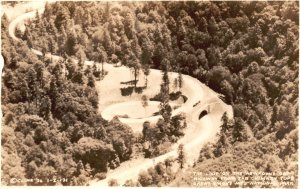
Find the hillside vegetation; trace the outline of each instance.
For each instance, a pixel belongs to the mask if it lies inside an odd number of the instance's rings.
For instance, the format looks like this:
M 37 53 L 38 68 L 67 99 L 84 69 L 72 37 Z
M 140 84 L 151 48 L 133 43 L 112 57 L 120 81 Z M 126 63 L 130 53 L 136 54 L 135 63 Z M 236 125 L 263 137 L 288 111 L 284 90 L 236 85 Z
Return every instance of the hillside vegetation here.
M 39 175 L 68 175 L 77 179 L 64 184 L 77 184 L 97 173 L 107 171 L 107 165 L 112 168 L 129 158 L 131 151 L 131 130 L 116 120 L 108 123 L 97 116 L 97 93 L 94 88 L 95 68 L 85 71 L 83 75 L 80 70 L 85 59 L 93 60 L 99 63 L 105 62 L 116 63 L 120 62 L 131 69 L 136 81 L 141 71 L 147 76 L 150 68 L 158 68 L 166 72 L 173 71 L 195 77 L 217 92 L 224 95 L 224 101 L 234 107 L 234 120 L 228 120 L 225 113 L 222 119 L 223 123 L 217 143 L 206 145 L 199 153 L 199 159 L 190 172 L 199 170 L 214 171 L 291 171 L 297 172 L 298 132 L 298 62 L 299 8 L 297 2 L 188 2 L 58 2 L 46 5 L 44 13 L 27 23 L 26 32 L 17 31 L 17 35 L 25 42 L 13 42 L 7 35 L 7 21 L 4 14 L 2 18 L 2 52 L 5 62 L 2 90 L 2 108 L 3 114 L 2 141 L 5 176 L 17 172 L 20 177 L 31 177 L 33 173 Z M 67 75 L 58 63 L 53 63 L 49 60 L 40 59 L 31 53 L 28 47 L 63 56 L 67 66 Z M 184 174 L 172 183 L 178 185 L 182 184 L 190 186 L 191 175 Z M 170 81 L 166 77 L 162 89 L 168 92 Z M 79 60 L 78 66 L 70 62 L 72 55 Z M 179 77 L 172 85 L 179 86 L 181 82 Z M 98 154 L 102 154 L 103 161 L 96 161 Z M 173 132 L 162 133 L 171 139 Z M 165 111 L 165 121 L 171 119 Z M 147 181 L 147 187 L 156 183 Z

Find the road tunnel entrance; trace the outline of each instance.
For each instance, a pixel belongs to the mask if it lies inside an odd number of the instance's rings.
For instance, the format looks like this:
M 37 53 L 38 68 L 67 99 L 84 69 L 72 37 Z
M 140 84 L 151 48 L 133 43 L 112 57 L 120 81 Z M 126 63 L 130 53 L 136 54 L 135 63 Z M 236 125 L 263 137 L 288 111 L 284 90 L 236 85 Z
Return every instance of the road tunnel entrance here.
M 198 118 L 199 120 L 203 117 L 208 114 L 208 111 L 207 110 L 203 110 L 200 114 Z

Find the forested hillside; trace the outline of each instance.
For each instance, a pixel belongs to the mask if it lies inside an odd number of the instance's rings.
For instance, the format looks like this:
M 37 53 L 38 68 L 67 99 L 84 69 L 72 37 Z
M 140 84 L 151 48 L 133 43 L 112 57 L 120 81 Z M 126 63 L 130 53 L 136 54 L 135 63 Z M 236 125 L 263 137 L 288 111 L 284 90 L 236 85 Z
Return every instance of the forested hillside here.
M 2 53 L 5 63 L 2 78 L 2 111 L 3 115 L 2 122 L 2 184 L 16 185 L 62 185 L 85 185 L 95 173 L 97 177 L 102 178 L 107 169 L 116 167 L 123 161 L 128 160 L 132 152 L 132 146 L 133 134 L 131 129 L 117 120 L 105 122 L 97 112 L 98 96 L 95 86 L 95 79 L 90 69 L 84 71 L 69 59 L 61 59 L 66 62 L 52 63 L 33 54 L 24 42 L 16 42 L 8 37 L 7 28 L 8 22 L 3 15 L 1 28 L 2 46 Z M 32 180 L 15 183 L 12 179 L 44 179 L 43 183 Z M 56 182 L 52 181 L 46 182 L 51 178 L 57 178 Z M 67 65 L 65 69 L 63 65 Z
M 81 74 L 82 66 L 74 66 L 70 57 L 74 56 L 81 62 L 87 59 L 97 62 L 121 63 L 131 68 L 137 75 L 141 71 L 147 75 L 150 68 L 164 69 L 167 61 L 170 65 L 169 70 L 193 76 L 217 92 L 224 95 L 224 101 L 234 107 L 234 120 L 229 120 L 225 113 L 222 119 L 223 123 L 218 142 L 206 145 L 199 153 L 199 159 L 191 171 L 203 170 L 210 171 L 290 171 L 297 172 L 298 148 L 298 63 L 299 7 L 297 2 L 188 2 L 59 2 L 47 4 L 42 15 L 37 12 L 36 18 L 28 23 L 25 32 L 17 31 L 17 35 L 25 42 L 14 42 L 7 35 L 7 19 L 2 16 L 2 54 L 5 60 L 5 66 L 2 87 L 2 107 L 5 136 L 2 136 L 3 156 L 8 175 L 18 172 L 19 177 L 31 177 L 33 173 L 40 175 L 69 175 L 76 178 L 74 182 L 78 184 L 91 175 L 107 170 L 106 163 L 113 168 L 130 157 L 132 142 L 130 128 L 116 121 L 108 124 L 97 115 L 98 96 L 94 86 L 94 70 L 88 70 Z M 66 75 L 60 63 L 51 64 L 50 60 L 37 57 L 30 52 L 27 45 L 45 53 L 50 52 L 64 57 L 68 71 Z M 191 185 L 191 175 L 184 174 L 172 185 Z M 95 159 L 99 153 L 107 155 L 101 165 Z M 112 125 L 118 125 L 115 132 Z M 150 181 L 147 185 L 155 184 Z

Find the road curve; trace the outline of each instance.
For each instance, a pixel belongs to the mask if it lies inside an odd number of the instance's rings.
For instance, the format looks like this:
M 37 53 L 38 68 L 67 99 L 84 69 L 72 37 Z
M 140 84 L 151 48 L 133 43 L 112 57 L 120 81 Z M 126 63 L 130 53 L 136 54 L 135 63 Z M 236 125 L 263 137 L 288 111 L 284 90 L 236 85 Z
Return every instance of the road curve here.
M 186 112 L 188 125 L 185 131 L 185 136 L 180 139 L 177 143 L 173 145 L 171 151 L 155 158 L 149 159 L 142 158 L 138 159 L 135 159 L 122 163 L 121 166 L 113 170 L 108 171 L 106 179 L 99 181 L 91 181 L 89 185 L 103 186 L 107 186 L 110 179 L 117 179 L 119 184 L 124 184 L 126 180 L 131 179 L 135 180 L 141 170 L 146 170 L 154 164 L 163 161 L 169 157 L 176 157 L 176 149 L 181 142 L 185 145 L 185 149 L 188 155 L 187 158 L 188 163 L 191 165 L 198 156 L 201 148 L 204 143 L 212 140 L 215 135 L 219 130 L 219 127 L 221 123 L 221 117 L 224 112 L 228 112 L 229 117 L 232 118 L 233 114 L 232 107 L 226 104 L 221 100 L 219 99 L 219 95 L 193 77 L 187 75 L 183 75 L 184 84 L 188 86 L 184 94 L 188 94 L 188 101 L 180 108 L 173 113 Z M 9 24 L 9 35 L 15 40 L 20 40 L 15 35 L 15 30 L 18 24 L 27 19 L 34 18 L 35 14 L 35 11 L 33 11 L 19 16 Z M 199 113 L 208 106 L 210 105 L 211 112 L 200 120 L 198 120 Z M 41 55 L 39 51 L 32 49 L 34 53 Z M 202 101 L 197 106 L 193 107 L 200 99 Z M 159 70 L 151 70 L 151 73 L 159 72 Z M 91 61 L 86 61 L 85 64 L 91 64 Z M 40 14 L 43 10 L 42 8 L 39 10 Z M 136 123 L 136 120 L 132 121 Z
M 8 30 L 10 37 L 12 37 L 14 40 L 19 41 L 20 39 L 15 36 L 15 31 L 17 26 L 20 24 L 24 23 L 25 20 L 31 19 L 35 17 L 36 13 L 36 11 L 31 11 L 33 12 L 29 12 L 21 15 L 17 17 L 11 22 L 10 22 Z M 44 8 L 42 8 L 37 11 L 42 12 L 44 11 Z

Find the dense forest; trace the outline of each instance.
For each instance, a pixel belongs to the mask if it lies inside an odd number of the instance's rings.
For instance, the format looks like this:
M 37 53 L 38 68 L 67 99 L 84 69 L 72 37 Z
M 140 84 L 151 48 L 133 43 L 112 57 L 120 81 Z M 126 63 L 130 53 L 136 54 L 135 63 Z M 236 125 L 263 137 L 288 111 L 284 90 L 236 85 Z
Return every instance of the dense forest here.
M 8 23 L 4 15 L 2 19 L 2 53 L 5 63 L 2 82 L 2 111 L 3 115 L 2 124 L 2 177 L 3 184 L 15 184 L 9 182 L 11 178 L 23 179 L 28 178 L 37 178 L 46 180 L 50 178 L 66 178 L 66 180 L 54 182 L 39 183 L 35 181 L 22 182 L 16 184 L 41 185 L 57 184 L 70 185 L 83 185 L 87 183 L 92 175 L 101 178 L 107 169 L 116 167 L 122 162 L 129 159 L 132 151 L 133 134 L 131 128 L 115 119 L 110 122 L 104 121 L 97 112 L 98 100 L 97 92 L 95 88 L 95 79 L 90 69 L 81 72 L 79 66 L 74 66 L 71 59 L 64 59 L 65 63 L 72 72 L 68 72 L 62 69 L 62 62 L 49 64 L 49 60 L 34 55 L 24 42 L 16 42 L 8 37 L 7 28 Z
M 297 2 L 196 2 L 58 2 L 51 4 L 47 3 L 43 14 L 36 13 L 36 18 L 27 23 L 25 32 L 15 31 L 23 42 L 15 42 L 7 34 L 8 22 L 4 14 L 1 26 L 2 52 L 5 62 L 2 83 L 2 108 L 3 116 L 2 137 L 3 175 L 9 177 L 17 173 L 19 178 L 31 178 L 37 175 L 44 177 L 61 175 L 73 178 L 61 185 L 84 185 L 91 176 L 101 178 L 108 168 L 114 168 L 130 158 L 134 136 L 130 128 L 115 119 L 110 122 L 103 120 L 97 111 L 98 98 L 95 86 L 96 75 L 94 68 L 83 68 L 82 63 L 87 59 L 100 63 L 107 62 L 114 64 L 119 62 L 132 69 L 136 79 L 141 71 L 148 76 L 150 68 L 160 69 L 166 72 L 173 71 L 195 77 L 215 91 L 224 95 L 224 101 L 234 107 L 234 119 L 230 121 L 225 113 L 222 119 L 221 130 L 215 143 L 208 144 L 199 151 L 199 159 L 191 170 L 222 171 L 251 171 L 255 170 L 268 172 L 281 171 L 297 171 L 298 135 L 298 63 L 299 7 Z M 178 117 L 172 119 L 167 111 L 165 118 L 156 125 L 161 125 L 160 134 L 148 135 L 167 139 L 173 142 L 182 134 L 180 130 L 167 132 L 171 125 L 178 123 Z M 33 47 L 45 53 L 50 52 L 64 57 L 60 62 L 54 63 L 48 59 L 34 55 L 29 49 Z M 183 174 L 173 181 L 169 180 L 164 183 L 191 185 L 191 175 Z M 159 181 L 145 171 L 148 182 L 139 181 L 142 186 L 156 185 Z M 148 157 L 156 155 L 160 152 L 146 152 Z M 142 140 L 153 140 L 148 137 L 145 133 Z M 73 62 L 73 57 L 79 60 L 78 65 Z M 162 88 L 170 83 L 166 80 Z M 102 161 L 96 161 L 100 156 Z

